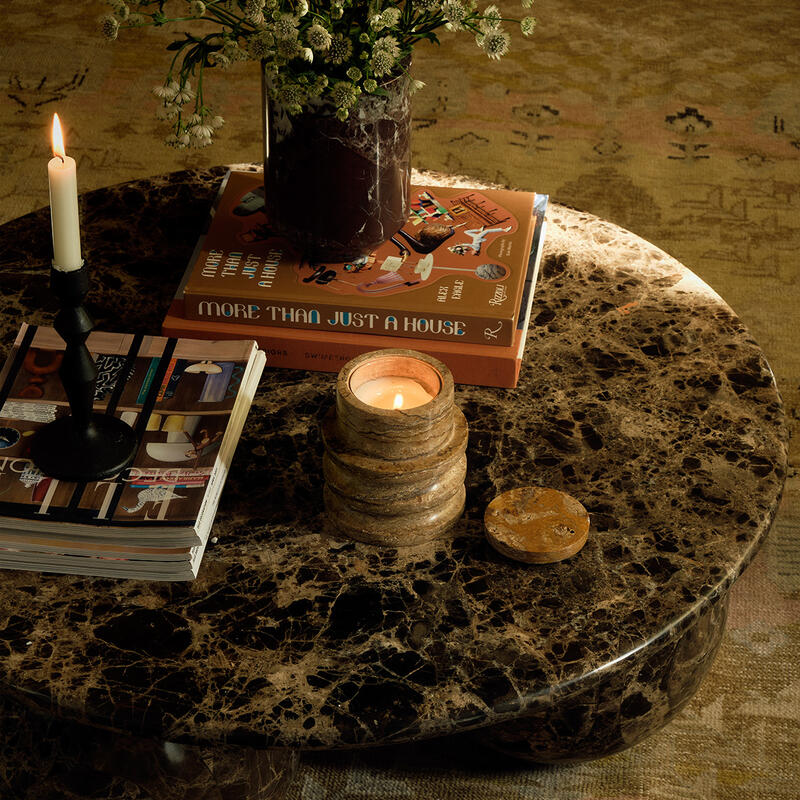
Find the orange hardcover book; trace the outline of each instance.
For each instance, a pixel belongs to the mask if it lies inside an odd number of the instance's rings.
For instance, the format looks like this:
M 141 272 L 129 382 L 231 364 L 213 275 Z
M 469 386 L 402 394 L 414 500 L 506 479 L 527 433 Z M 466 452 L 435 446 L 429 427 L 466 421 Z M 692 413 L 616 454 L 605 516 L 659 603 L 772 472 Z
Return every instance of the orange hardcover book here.
M 223 339 L 240 339 L 244 334 L 255 339 L 267 356 L 267 367 L 306 369 L 317 371 L 336 372 L 348 361 L 363 352 L 389 347 L 395 347 L 419 350 L 439 359 L 449 367 L 457 383 L 510 388 L 515 387 L 519 375 L 541 255 L 545 226 L 544 217 L 548 196 L 538 195 L 535 210 L 536 224 L 512 344 L 500 346 L 453 341 L 429 340 L 351 332 L 325 331 L 251 324 L 243 325 L 230 321 L 188 319 L 184 312 L 183 285 L 179 289 L 162 326 L 163 335 L 185 337 Z M 195 261 L 193 257 L 184 277 L 186 282 Z
M 231 172 L 222 185 L 211 224 L 195 256 L 192 272 L 185 286 L 183 316 L 188 319 L 273 327 L 458 342 L 500 347 L 514 346 L 535 223 L 535 193 L 504 190 L 479 190 L 414 185 L 411 189 L 411 211 L 407 223 L 371 254 L 346 263 L 311 261 L 273 233 L 264 210 L 262 179 L 258 173 Z
M 514 387 L 517 382 L 524 348 L 525 332 L 517 331 L 515 344 L 505 347 L 349 333 L 329 332 L 322 333 L 311 330 L 239 324 L 214 320 L 200 321 L 186 318 L 182 313 L 183 300 L 175 298 L 162 325 L 162 331 L 165 336 L 208 338 L 217 340 L 240 339 L 245 333 L 256 341 L 267 357 L 266 366 L 329 372 L 338 372 L 344 364 L 361 353 L 384 348 L 404 348 L 424 352 L 444 362 L 451 371 L 455 382 L 498 387 Z

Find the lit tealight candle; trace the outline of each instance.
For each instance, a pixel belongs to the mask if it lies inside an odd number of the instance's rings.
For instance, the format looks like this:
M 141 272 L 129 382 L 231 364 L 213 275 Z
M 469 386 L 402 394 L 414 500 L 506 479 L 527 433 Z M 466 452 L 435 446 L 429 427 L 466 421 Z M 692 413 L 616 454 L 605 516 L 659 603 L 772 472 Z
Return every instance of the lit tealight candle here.
M 420 544 L 443 536 L 461 516 L 464 505 L 468 427 L 463 413 L 455 406 L 453 376 L 445 364 L 424 353 L 405 349 L 389 348 L 360 354 L 341 368 L 336 380 L 336 404 L 323 419 L 321 431 L 325 449 L 323 464 L 325 506 L 331 523 L 339 533 L 359 541 L 395 547 Z
M 405 409 L 419 406 L 431 401 L 433 397 L 420 383 L 411 378 L 396 376 L 384 376 L 369 380 L 357 387 L 354 391 L 355 396 L 363 402 L 376 408 L 391 409 Z
M 76 170 L 76 161 L 65 154 L 63 135 L 58 115 L 54 113 L 52 133 L 52 144 L 54 157 L 48 162 L 48 173 L 51 214 L 51 225 L 53 244 L 53 266 L 60 271 L 71 271 L 79 269 L 83 264 L 81 253 Z

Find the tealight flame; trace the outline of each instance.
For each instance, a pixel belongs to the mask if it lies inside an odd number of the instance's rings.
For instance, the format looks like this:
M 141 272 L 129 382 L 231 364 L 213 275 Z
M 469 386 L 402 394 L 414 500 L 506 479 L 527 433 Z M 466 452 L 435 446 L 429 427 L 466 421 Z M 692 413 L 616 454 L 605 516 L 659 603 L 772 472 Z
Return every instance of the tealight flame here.
M 52 147 L 54 156 L 60 158 L 63 162 L 66 157 L 62 130 L 58 115 L 54 114 L 53 118 L 52 133 Z
M 393 403 L 393 409 L 396 410 L 402 408 L 404 403 L 404 399 L 401 392 L 396 392 Z

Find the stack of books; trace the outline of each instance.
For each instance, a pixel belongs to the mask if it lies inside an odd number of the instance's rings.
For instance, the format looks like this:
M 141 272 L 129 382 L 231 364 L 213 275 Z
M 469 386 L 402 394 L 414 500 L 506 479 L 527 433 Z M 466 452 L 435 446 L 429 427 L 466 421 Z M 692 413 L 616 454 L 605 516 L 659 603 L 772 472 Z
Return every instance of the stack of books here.
M 132 426 L 140 443 L 132 466 L 108 480 L 76 484 L 45 476 L 29 459 L 29 438 L 39 427 L 70 411 L 58 374 L 64 343 L 53 329 L 23 325 L 0 376 L 0 567 L 82 575 L 163 580 L 184 580 L 196 578 L 229 467 L 266 360 L 253 340 L 213 342 L 126 334 L 92 333 L 86 342 L 99 371 L 94 400 L 94 410 L 118 416 Z
M 162 328 L 165 335 L 217 339 L 254 338 L 267 354 L 269 366 L 336 372 L 355 355 L 374 349 L 397 347 L 423 351 L 447 364 L 457 382 L 500 387 L 514 387 L 518 379 L 542 249 L 547 196 L 527 192 L 412 186 L 411 214 L 406 225 L 371 254 L 345 263 L 318 262 L 307 258 L 273 233 L 265 213 L 262 177 L 259 173 L 231 172 L 224 178 L 206 231 L 200 239 Z

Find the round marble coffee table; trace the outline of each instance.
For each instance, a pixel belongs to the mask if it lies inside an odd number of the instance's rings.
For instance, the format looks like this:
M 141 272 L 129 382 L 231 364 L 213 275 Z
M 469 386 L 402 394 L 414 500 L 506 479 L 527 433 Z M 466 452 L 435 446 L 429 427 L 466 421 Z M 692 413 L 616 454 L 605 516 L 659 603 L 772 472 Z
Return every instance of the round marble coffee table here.
M 333 374 L 267 369 L 233 465 L 199 578 L 188 584 L 163 584 L 6 572 L 0 582 L 0 682 L 6 702 L 45 712 L 52 724 L 167 740 L 186 754 L 203 745 L 286 749 L 354 747 L 474 731 L 504 751 L 539 762 L 592 758 L 629 746 L 666 722 L 693 694 L 715 655 L 725 624 L 728 590 L 759 548 L 776 512 L 786 470 L 786 430 L 781 402 L 764 355 L 721 297 L 660 249 L 609 223 L 555 204 L 549 209 L 547 239 L 520 383 L 515 390 L 457 386 L 456 399 L 470 423 L 466 513 L 448 540 L 407 550 L 377 549 L 330 536 L 323 511 L 319 422 L 333 400 Z M 84 251 L 94 279 L 89 306 L 101 329 L 157 331 L 207 214 L 222 170 L 157 177 L 90 193 L 82 198 Z M 588 544 L 568 561 L 544 566 L 513 563 L 494 552 L 484 539 L 482 517 L 489 500 L 502 491 L 528 483 L 560 489 L 578 498 L 592 515 Z M 48 290 L 49 217 L 46 209 L 0 227 L 4 290 L 3 342 L 7 347 L 21 319 L 49 324 L 55 307 Z

